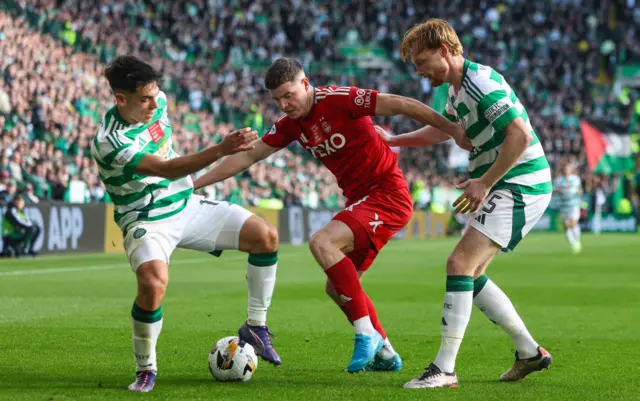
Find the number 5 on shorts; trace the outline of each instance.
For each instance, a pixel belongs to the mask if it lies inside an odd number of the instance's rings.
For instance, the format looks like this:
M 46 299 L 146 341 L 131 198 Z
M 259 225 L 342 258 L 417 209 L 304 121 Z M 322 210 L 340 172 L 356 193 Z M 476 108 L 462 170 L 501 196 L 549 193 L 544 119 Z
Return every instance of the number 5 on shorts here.
M 494 202 L 495 200 L 499 200 L 503 198 L 500 195 L 494 194 L 487 202 L 488 206 L 484 206 L 482 210 L 483 213 L 489 214 L 494 211 L 495 207 L 496 209 L 496 205 Z

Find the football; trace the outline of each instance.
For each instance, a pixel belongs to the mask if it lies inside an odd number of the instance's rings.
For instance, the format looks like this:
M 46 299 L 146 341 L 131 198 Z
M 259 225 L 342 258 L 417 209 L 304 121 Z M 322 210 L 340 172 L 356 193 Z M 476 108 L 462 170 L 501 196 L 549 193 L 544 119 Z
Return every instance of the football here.
M 208 360 L 210 372 L 215 379 L 219 381 L 240 381 L 245 382 L 251 379 L 258 366 L 258 359 L 253 346 L 241 340 L 235 336 L 229 336 L 221 339 L 217 342 L 210 352 Z

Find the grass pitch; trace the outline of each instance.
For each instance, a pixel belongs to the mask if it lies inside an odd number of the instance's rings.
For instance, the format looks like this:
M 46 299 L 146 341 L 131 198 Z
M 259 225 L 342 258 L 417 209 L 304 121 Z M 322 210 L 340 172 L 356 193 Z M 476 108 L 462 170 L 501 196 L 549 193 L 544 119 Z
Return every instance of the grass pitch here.
M 164 328 L 158 344 L 159 378 L 154 392 L 146 395 L 129 393 L 124 389 L 135 378 L 131 344 L 130 311 L 137 287 L 124 255 L 83 254 L 45 257 L 38 260 L 0 260 L 0 400 L 154 399 L 181 400 L 208 399 L 313 400 L 389 399 L 470 400 L 628 400 L 640 398 L 640 364 L 640 237 L 632 234 L 583 235 L 584 252 L 574 257 L 561 234 L 536 234 L 528 236 L 514 253 L 497 257 L 487 274 L 507 293 L 535 338 L 555 356 L 551 370 L 534 374 L 521 383 L 499 383 L 496 378 L 513 363 L 513 345 L 508 337 L 475 308 L 458 359 L 459 389 L 407 390 L 400 386 L 422 371 L 438 352 L 446 259 L 456 240 L 394 241 L 386 247 L 363 281 L 376 306 L 386 331 L 405 362 L 402 373 L 344 373 L 352 352 L 352 330 L 339 310 L 323 292 L 324 276 L 306 247 L 281 247 L 278 279 L 269 317 L 269 328 L 278 336 L 274 341 L 284 363 L 277 369 L 261 361 L 253 379 L 247 383 L 217 383 L 207 371 L 207 352 L 219 337 L 234 335 L 246 315 L 246 285 L 244 279 L 246 255 L 226 251 L 220 259 L 193 252 L 174 252 L 167 296 L 164 303 Z

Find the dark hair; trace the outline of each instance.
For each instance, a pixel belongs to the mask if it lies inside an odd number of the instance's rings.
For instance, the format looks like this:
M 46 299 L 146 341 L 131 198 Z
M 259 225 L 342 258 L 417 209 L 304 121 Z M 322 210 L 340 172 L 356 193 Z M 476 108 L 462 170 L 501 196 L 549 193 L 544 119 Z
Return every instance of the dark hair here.
M 288 82 L 292 82 L 295 78 L 303 69 L 302 65 L 297 60 L 290 58 L 279 58 L 270 66 L 265 75 L 265 87 L 269 90 L 273 90 Z
M 118 57 L 105 68 L 104 75 L 108 81 L 110 86 L 113 91 L 120 90 L 130 92 L 135 92 L 139 87 L 143 87 L 153 82 L 159 82 L 162 78 L 162 74 L 147 63 L 134 56 L 128 55 L 124 55 Z

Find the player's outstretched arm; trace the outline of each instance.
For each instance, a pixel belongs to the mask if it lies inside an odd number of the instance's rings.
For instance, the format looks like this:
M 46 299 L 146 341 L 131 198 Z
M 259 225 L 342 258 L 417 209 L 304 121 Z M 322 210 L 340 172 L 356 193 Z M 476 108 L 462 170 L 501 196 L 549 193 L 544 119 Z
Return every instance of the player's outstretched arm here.
M 235 154 L 224 158 L 208 172 L 194 181 L 194 189 L 196 190 L 226 179 L 246 169 L 255 163 L 265 158 L 281 149 L 267 145 L 261 138 L 251 143 L 252 149 L 248 151 Z
M 452 136 L 432 126 L 426 126 L 415 131 L 409 133 L 393 136 L 389 135 L 382 127 L 376 125 L 376 129 L 383 139 L 389 146 L 398 147 L 429 146 L 444 142 L 450 139 Z M 467 150 L 471 150 L 472 146 L 470 141 L 465 135 L 462 142 L 457 143 L 459 146 Z
M 464 131 L 460 125 L 452 122 L 428 106 L 417 100 L 402 96 L 390 94 L 384 94 L 380 93 L 377 97 L 376 103 L 375 116 L 405 115 L 425 125 L 429 125 L 447 133 L 454 139 L 464 135 Z
M 251 143 L 257 138 L 257 133 L 249 128 L 244 128 L 233 132 L 225 137 L 222 142 L 197 153 L 168 160 L 155 155 L 145 154 L 140 161 L 136 168 L 135 172 L 140 175 L 155 176 L 173 180 L 180 178 L 198 171 L 213 163 L 224 156 L 233 154 L 244 153 L 255 148 Z

